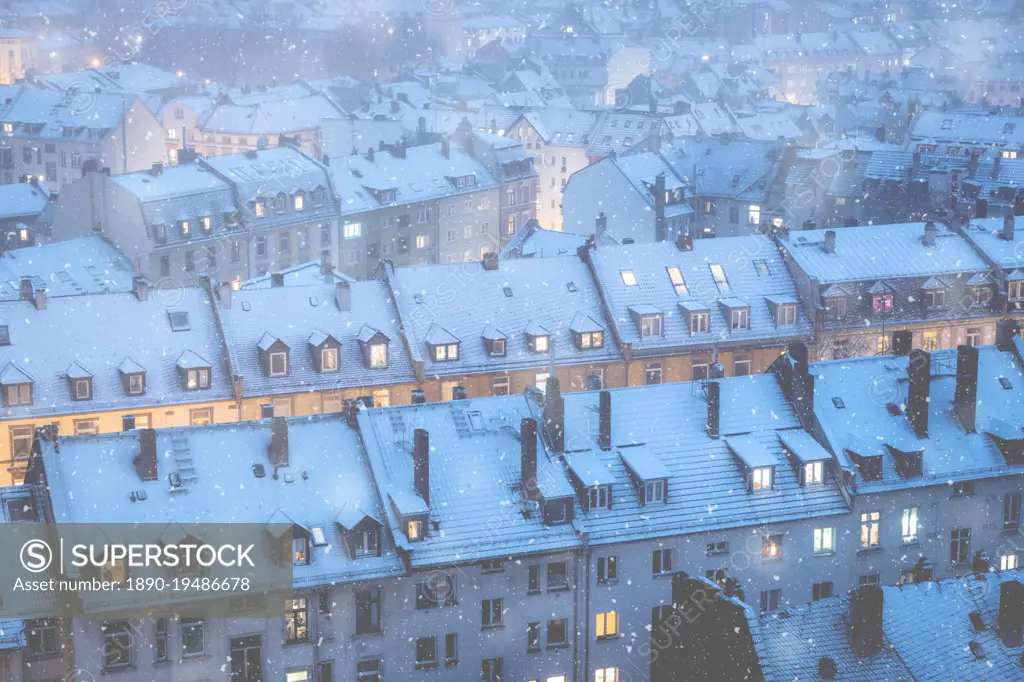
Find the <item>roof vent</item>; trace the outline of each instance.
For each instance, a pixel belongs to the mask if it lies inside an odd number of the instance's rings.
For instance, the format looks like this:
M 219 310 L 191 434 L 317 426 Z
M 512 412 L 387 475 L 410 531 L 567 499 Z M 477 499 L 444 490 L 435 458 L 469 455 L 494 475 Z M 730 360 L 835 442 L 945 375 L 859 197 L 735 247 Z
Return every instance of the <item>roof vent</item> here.
M 818 666 L 818 671 L 820 679 L 834 679 L 837 674 L 837 665 L 835 660 L 829 657 L 823 657 L 819 659 Z
M 975 631 L 982 631 L 987 629 L 980 612 L 974 611 L 969 613 L 969 618 L 973 627 Z
M 265 465 L 257 463 L 252 466 L 252 468 L 255 478 L 263 478 L 266 476 Z
M 985 655 L 984 650 L 982 646 L 978 641 L 974 641 L 969 642 L 969 647 L 976 660 L 981 660 L 985 659 Z

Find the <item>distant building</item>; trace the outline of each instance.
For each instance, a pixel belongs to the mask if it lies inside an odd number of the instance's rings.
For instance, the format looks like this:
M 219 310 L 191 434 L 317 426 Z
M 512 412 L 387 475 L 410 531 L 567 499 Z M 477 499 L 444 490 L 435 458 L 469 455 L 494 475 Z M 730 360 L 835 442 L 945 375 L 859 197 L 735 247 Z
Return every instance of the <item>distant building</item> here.
M 37 63 L 36 46 L 36 35 L 30 32 L 16 29 L 0 27 L 0 85 L 7 84 L 12 84 L 25 77 L 26 72 L 36 67 Z

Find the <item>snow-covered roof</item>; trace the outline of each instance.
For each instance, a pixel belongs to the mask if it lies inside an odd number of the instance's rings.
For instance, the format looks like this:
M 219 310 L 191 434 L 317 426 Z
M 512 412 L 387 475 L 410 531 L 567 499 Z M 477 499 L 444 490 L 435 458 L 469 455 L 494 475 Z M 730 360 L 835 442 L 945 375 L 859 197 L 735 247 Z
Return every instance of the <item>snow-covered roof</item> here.
M 179 427 L 158 430 L 156 443 L 158 474 L 155 481 L 141 481 L 132 460 L 140 451 L 140 431 L 95 436 L 61 438 L 60 451 L 47 450 L 44 460 L 57 523 L 141 523 L 164 524 L 221 523 L 227 518 L 236 523 L 265 524 L 274 520 L 288 520 L 307 529 L 320 525 L 329 543 L 327 547 L 310 547 L 310 564 L 294 566 L 294 583 L 297 587 L 382 577 L 402 573 L 402 565 L 386 532 L 381 537 L 381 555 L 352 559 L 335 519 L 347 505 L 354 505 L 371 517 L 384 518 L 357 435 L 339 414 L 291 420 L 288 425 L 289 466 L 278 470 L 279 476 L 254 476 L 253 464 L 272 465 L 266 454 L 272 441 L 270 420 L 198 427 Z M 196 478 L 187 482 L 187 494 L 170 492 L 166 477 L 177 468 L 171 452 L 185 452 L 193 463 Z M 148 498 L 136 502 L 129 494 L 143 490 Z
M 4 220 L 16 218 L 33 218 L 43 211 L 49 200 L 50 192 L 42 186 L 25 183 L 0 185 L 0 220 Z
M 474 399 L 359 411 L 358 419 L 369 460 L 383 497 L 399 498 L 394 505 L 386 505 L 385 511 L 397 543 L 409 553 L 409 560 L 414 568 L 472 562 L 518 554 L 540 554 L 573 548 L 579 543 L 572 524 L 546 525 L 542 512 L 523 513 L 528 504 L 518 483 L 522 479 L 519 433 L 521 418 L 534 416 L 529 397 L 519 395 L 500 398 Z M 396 511 L 403 497 L 423 501 L 413 488 L 413 459 L 410 455 L 414 429 L 427 429 L 430 443 L 430 496 L 428 532 L 422 541 L 408 542 Z M 537 486 L 545 499 L 568 498 L 574 494 L 560 463 L 549 458 L 542 449 L 538 452 Z
M 230 309 L 218 304 L 217 313 L 221 321 L 233 372 L 242 377 L 245 395 L 260 396 L 355 387 L 384 386 L 415 382 L 412 366 L 400 339 L 397 313 L 384 283 L 372 280 L 350 283 L 350 311 L 340 311 L 335 301 L 336 285 L 327 284 L 290 286 L 232 292 Z M 309 337 L 316 330 L 331 334 L 341 343 L 338 371 L 321 373 L 314 366 L 308 350 Z M 257 347 L 266 334 L 279 339 L 290 347 L 288 375 L 283 377 L 268 377 L 264 375 Z M 390 339 L 387 368 L 371 368 L 365 363 L 358 336 L 366 325 L 383 332 Z
M 0 366 L 15 366 L 33 377 L 33 405 L 4 406 L 3 413 L 7 418 L 120 410 L 229 399 L 233 397 L 232 382 L 218 363 L 204 362 L 207 367 L 212 366 L 209 389 L 185 390 L 176 365 L 182 355 L 197 355 L 212 361 L 220 357 L 220 339 L 206 292 L 198 288 L 187 288 L 174 292 L 173 302 L 153 291 L 145 302 L 130 293 L 91 294 L 48 298 L 45 309 L 37 310 L 31 301 L 0 302 L 0 321 L 9 328 L 10 346 L 0 346 Z M 92 399 L 72 400 L 66 376 L 69 368 L 76 364 L 92 373 Z M 127 395 L 119 369 L 127 357 L 146 370 L 145 394 Z M 187 330 L 172 331 L 170 312 L 187 314 Z
M 328 283 L 333 284 L 339 282 L 352 282 L 356 280 L 333 269 L 325 275 L 322 264 L 318 261 L 309 261 L 242 282 L 240 286 L 241 290 L 268 289 L 274 287 L 274 275 L 282 276 L 282 286 L 298 286 Z
M 393 270 L 393 289 L 414 353 L 421 349 L 431 326 L 440 326 L 462 341 L 458 361 L 437 361 L 429 357 L 422 357 L 428 375 L 446 375 L 547 367 L 551 358 L 548 352 L 532 353 L 527 335 L 531 333 L 550 334 L 556 362 L 560 365 L 614 361 L 620 356 L 610 337 L 603 340 L 603 347 L 578 349 L 569 328 L 579 313 L 599 322 L 604 320 L 600 297 L 584 263 L 572 258 L 532 258 L 500 261 L 497 270 L 487 270 L 479 263 L 445 264 L 404 267 Z M 489 324 L 508 335 L 504 356 L 491 355 L 482 335 Z M 443 296 L 436 292 L 451 291 Z
M 1011 242 L 1003 238 L 1004 218 L 973 219 L 963 234 L 980 249 L 986 259 L 1009 273 L 1018 268 L 1024 267 L 1024 221 L 1018 218 L 1015 223 L 1014 238 Z
M 773 343 L 784 345 L 787 340 L 804 337 L 810 333 L 810 324 L 799 303 L 795 324 L 777 326 L 766 296 L 796 296 L 794 284 L 776 246 L 765 236 L 693 239 L 693 251 L 680 251 L 674 243 L 654 243 L 599 247 L 589 254 L 619 339 L 632 345 L 634 354 L 655 354 L 672 348 L 707 347 L 722 343 L 742 345 Z M 629 309 L 648 304 L 664 313 L 664 335 L 641 337 Z M 710 324 L 707 332 L 692 333 L 685 317 L 676 305 L 692 301 L 702 310 L 710 310 Z M 726 311 L 717 302 L 734 298 L 750 308 L 749 329 L 732 329 Z M 678 267 L 684 284 L 678 291 L 666 269 Z M 720 288 L 711 269 L 711 265 L 720 265 L 728 284 Z M 638 285 L 630 287 L 624 282 L 622 272 L 633 272 Z M 735 258 L 736 253 L 744 254 L 744 258 Z
M 11 301 L 20 299 L 20 279 L 31 278 L 35 289 L 45 289 L 48 297 L 69 296 L 89 293 L 126 292 L 132 289 L 132 267 L 125 257 L 100 236 L 89 236 L 7 251 L 0 258 L 0 301 Z

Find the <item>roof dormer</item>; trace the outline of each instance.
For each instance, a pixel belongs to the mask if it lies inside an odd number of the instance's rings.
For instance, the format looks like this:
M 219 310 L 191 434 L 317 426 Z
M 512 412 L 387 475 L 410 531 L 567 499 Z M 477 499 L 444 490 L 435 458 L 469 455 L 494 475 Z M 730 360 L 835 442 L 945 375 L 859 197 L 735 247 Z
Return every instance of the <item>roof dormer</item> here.
M 794 297 L 782 295 L 777 295 L 773 296 L 766 296 L 765 300 L 776 326 L 788 326 L 796 324 L 797 318 L 797 301 Z
M 590 451 L 584 451 L 565 455 L 567 470 L 582 506 L 588 510 L 612 507 L 612 494 L 615 481 L 610 465 L 601 461 L 597 453 Z
M 210 388 L 212 367 L 211 363 L 190 350 L 186 350 L 181 354 L 176 362 L 176 366 L 183 390 L 189 391 L 206 389 Z
M 66 377 L 68 384 L 71 399 L 77 401 L 91 400 L 93 397 L 93 375 L 78 362 L 76 361 L 71 364 L 66 373 Z
M 824 482 L 828 463 L 831 458 L 830 453 L 815 440 L 812 436 L 802 429 L 795 429 L 776 432 L 778 437 L 803 486 L 820 484 Z
M 265 333 L 258 343 L 258 350 L 262 369 L 265 377 L 283 377 L 289 374 L 290 347 L 278 337 Z
M 528 347 L 532 353 L 547 353 L 550 349 L 550 333 L 546 328 L 535 322 L 531 322 L 527 327 L 525 331 Z
M 743 435 L 726 439 L 726 444 L 744 471 L 749 492 L 760 492 L 769 491 L 774 488 L 776 460 L 776 456 L 751 435 Z
M 726 318 L 729 330 L 735 331 L 750 330 L 750 307 L 748 303 L 739 298 L 731 297 L 730 298 L 720 299 L 719 304 Z
M 482 333 L 482 337 L 488 355 L 492 357 L 502 357 L 506 355 L 508 336 L 491 325 L 487 324 Z
M 707 333 L 711 331 L 710 317 L 710 307 L 704 303 L 694 300 L 678 301 L 678 306 L 683 314 L 686 327 L 691 335 Z
M 570 323 L 570 331 L 572 332 L 574 343 L 577 349 L 583 350 L 595 348 L 602 348 L 604 339 L 605 330 L 603 326 L 588 315 L 577 312 Z
M 315 328 L 308 340 L 308 345 L 312 364 L 317 372 L 323 373 L 338 372 L 340 365 L 340 353 L 341 343 L 335 336 Z
M 666 466 L 658 459 L 650 449 L 643 445 L 620 449 L 619 455 L 636 488 L 640 504 L 647 505 L 659 502 L 667 502 L 667 486 L 670 473 Z
M 649 304 L 639 304 L 628 308 L 637 330 L 637 332 L 642 338 L 663 336 L 664 332 L 664 313 L 661 309 Z
M 294 521 L 283 511 L 277 509 L 264 527 L 264 533 L 270 537 L 276 561 L 281 565 L 297 567 L 309 565 L 311 560 L 312 535 L 309 529 Z
M 881 480 L 883 476 L 883 462 L 884 448 L 881 443 L 865 441 L 851 434 L 848 438 L 848 446 L 844 450 L 853 457 L 863 480 L 868 481 L 874 481 Z
M 342 507 L 336 518 L 336 522 L 340 529 L 350 556 L 354 559 L 381 555 L 381 541 L 382 523 L 374 517 L 366 513 L 350 502 L 346 502 Z
M 381 331 L 364 323 L 357 337 L 364 363 L 367 368 L 374 369 L 380 369 L 387 368 L 389 363 L 389 345 L 390 339 Z
M 459 359 L 460 353 L 460 340 L 438 324 L 434 323 L 430 325 L 424 338 L 432 361 L 440 362 L 455 361 Z
M 118 368 L 123 390 L 126 395 L 143 395 L 146 391 L 146 372 L 144 368 L 130 358 L 126 358 L 119 366 Z
M 0 386 L 3 390 L 3 398 L 5 406 L 33 405 L 34 382 L 33 378 L 10 361 L 0 373 Z

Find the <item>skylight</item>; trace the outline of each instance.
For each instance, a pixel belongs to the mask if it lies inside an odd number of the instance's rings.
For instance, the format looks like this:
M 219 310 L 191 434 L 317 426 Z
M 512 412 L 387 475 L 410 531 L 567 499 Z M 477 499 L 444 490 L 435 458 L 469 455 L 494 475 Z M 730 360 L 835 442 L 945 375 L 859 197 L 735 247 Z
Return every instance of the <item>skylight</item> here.
M 755 270 L 759 277 L 764 276 L 768 276 L 770 273 L 767 262 L 767 261 L 762 259 L 760 260 L 754 260 L 753 263 Z
M 730 292 L 730 287 L 723 268 L 720 264 L 710 264 L 709 267 L 716 284 L 720 292 L 724 294 Z
M 190 330 L 190 325 L 187 311 L 170 311 L 168 314 L 172 331 L 186 331 Z
M 688 292 L 687 286 L 679 268 L 677 267 L 668 267 L 667 270 L 669 277 L 677 295 L 682 296 L 687 294 Z
M 622 271 L 620 273 L 623 282 L 625 286 L 636 286 L 638 282 L 634 272 L 630 270 Z

